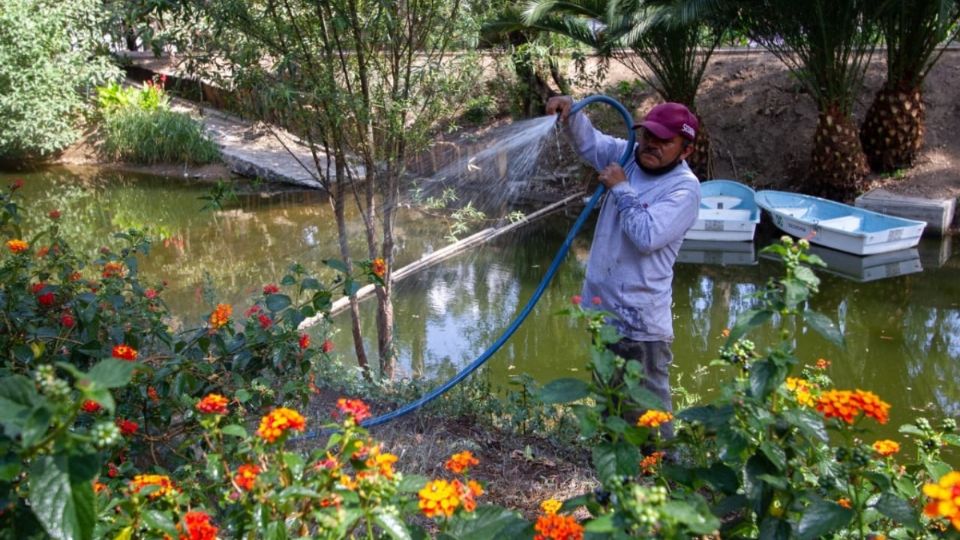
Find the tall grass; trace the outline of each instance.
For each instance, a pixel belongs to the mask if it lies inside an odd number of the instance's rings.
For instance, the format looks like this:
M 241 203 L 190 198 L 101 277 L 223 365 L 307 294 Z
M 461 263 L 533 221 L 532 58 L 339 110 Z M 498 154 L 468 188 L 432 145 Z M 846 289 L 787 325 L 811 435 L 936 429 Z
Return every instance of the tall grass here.
M 104 117 L 101 151 L 110 159 L 143 164 L 172 163 L 203 164 L 210 163 L 218 160 L 220 155 L 218 147 L 203 134 L 200 124 L 188 115 L 163 108 L 151 110 L 143 110 L 133 107 L 116 109 Z

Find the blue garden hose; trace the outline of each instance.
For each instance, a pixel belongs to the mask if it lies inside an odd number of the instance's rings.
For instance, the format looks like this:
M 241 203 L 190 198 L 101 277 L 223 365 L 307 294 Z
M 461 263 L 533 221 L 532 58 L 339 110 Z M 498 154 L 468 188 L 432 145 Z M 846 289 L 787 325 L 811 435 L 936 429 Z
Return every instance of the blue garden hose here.
M 500 349 L 521 325 L 537 303 L 564 260 L 575 238 L 606 188 L 601 184 L 590 199 L 574 224 L 534 293 L 520 312 L 497 340 L 493 343 L 478 357 L 449 380 L 418 399 L 388 413 L 363 421 L 361 426 L 368 428 L 383 424 L 423 407 L 459 383 L 485 363 L 492 355 Z M 620 166 L 625 166 L 633 154 L 635 139 L 632 115 L 622 104 L 610 97 L 603 95 L 593 95 L 575 103 L 572 107 L 570 113 L 574 113 L 593 103 L 602 102 L 614 107 L 623 118 L 626 124 L 628 133 L 626 148 L 619 161 Z M 297 439 L 315 438 L 317 434 L 312 432 Z

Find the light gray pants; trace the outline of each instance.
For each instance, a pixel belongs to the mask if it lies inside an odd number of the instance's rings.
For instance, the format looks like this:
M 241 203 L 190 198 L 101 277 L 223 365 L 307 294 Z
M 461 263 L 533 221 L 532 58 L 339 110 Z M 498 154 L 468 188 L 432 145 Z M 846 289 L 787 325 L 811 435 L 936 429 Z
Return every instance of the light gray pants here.
M 665 411 L 672 413 L 673 409 L 670 388 L 669 370 L 673 357 L 669 342 L 657 341 L 636 341 L 625 338 L 607 347 L 621 358 L 636 360 L 644 367 L 645 378 L 642 385 L 654 394 L 662 401 Z M 625 419 L 633 425 L 646 410 L 640 409 L 630 409 L 625 414 Z M 670 439 L 674 437 L 674 430 L 672 422 L 661 425 L 660 430 L 661 438 Z

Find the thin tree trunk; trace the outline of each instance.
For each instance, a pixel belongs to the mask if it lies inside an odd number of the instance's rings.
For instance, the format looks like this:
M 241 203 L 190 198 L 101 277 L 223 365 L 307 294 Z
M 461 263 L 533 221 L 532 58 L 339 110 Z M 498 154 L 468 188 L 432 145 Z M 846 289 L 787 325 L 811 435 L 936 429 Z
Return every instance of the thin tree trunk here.
M 339 246 L 341 257 L 348 269 L 352 269 L 348 239 L 348 232 L 346 228 L 344 187 L 347 177 L 345 169 L 345 159 L 339 154 L 336 158 L 336 181 L 333 190 L 337 192 L 332 198 L 337 226 Z M 371 379 L 368 361 L 363 343 L 359 305 L 356 295 L 352 293 L 350 300 L 351 327 L 357 363 L 366 379 Z

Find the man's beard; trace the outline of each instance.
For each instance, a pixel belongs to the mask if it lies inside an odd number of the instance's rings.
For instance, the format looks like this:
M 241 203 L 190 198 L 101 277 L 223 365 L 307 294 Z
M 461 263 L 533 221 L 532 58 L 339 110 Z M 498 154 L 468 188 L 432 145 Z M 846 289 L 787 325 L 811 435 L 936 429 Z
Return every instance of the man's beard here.
M 635 154 L 635 162 L 642 171 L 651 176 L 659 176 L 667 173 L 671 171 L 683 161 L 683 158 L 679 156 L 672 162 L 663 166 L 655 168 L 651 168 L 643 165 L 640 159 L 642 152 L 638 151 Z

